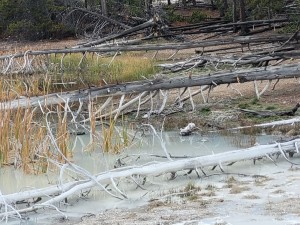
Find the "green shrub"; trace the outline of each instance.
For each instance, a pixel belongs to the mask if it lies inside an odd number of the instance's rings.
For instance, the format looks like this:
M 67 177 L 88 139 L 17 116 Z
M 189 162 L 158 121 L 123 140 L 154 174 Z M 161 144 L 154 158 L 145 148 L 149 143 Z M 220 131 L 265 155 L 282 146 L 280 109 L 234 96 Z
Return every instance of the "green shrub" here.
M 187 22 L 192 23 L 198 23 L 204 21 L 206 18 L 207 20 L 207 15 L 199 11 L 194 11 L 191 16 L 191 18 L 190 16 L 187 20 Z
M 73 35 L 74 33 L 70 28 L 66 26 L 59 20 L 59 16 L 65 8 L 63 1 L 59 0 L 13 0 L 0 0 L 0 36 L 8 37 L 18 39 L 22 39 L 33 40 L 51 38 L 58 38 Z
M 278 13 L 282 13 L 284 9 L 285 2 L 281 0 L 271 0 L 273 1 L 267 0 L 248 0 L 248 2 L 247 4 L 251 12 L 253 18 L 256 19 L 263 19 L 268 17 L 269 16 L 268 13 L 269 12 L 271 17 L 276 14 Z
M 178 22 L 184 22 L 185 20 L 185 18 L 177 13 L 176 12 L 175 8 L 172 6 L 167 6 L 169 7 L 165 7 L 165 8 L 167 15 L 166 17 L 167 21 L 171 22 L 169 23 Z
M 29 21 L 27 20 L 23 20 L 19 21 L 15 21 L 9 24 L 6 30 L 5 34 L 8 36 L 12 36 L 18 39 L 23 39 L 23 38 L 27 39 L 31 39 L 36 32 L 34 25 Z

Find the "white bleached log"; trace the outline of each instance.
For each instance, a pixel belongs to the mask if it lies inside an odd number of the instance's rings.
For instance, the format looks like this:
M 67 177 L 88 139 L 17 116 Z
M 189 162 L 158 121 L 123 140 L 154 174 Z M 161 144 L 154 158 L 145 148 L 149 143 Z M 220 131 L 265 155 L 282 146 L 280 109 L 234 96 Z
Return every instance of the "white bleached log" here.
M 237 150 L 199 157 L 168 161 L 164 162 L 155 162 L 149 163 L 143 166 L 135 166 L 119 168 L 104 172 L 95 176 L 93 180 L 88 179 L 64 184 L 60 186 L 51 186 L 47 188 L 33 190 L 0 196 L 0 205 L 11 204 L 17 201 L 21 201 L 32 198 L 50 196 L 54 196 L 43 203 L 34 205 L 28 208 L 17 210 L 13 210 L 0 213 L 0 217 L 13 216 L 17 214 L 35 210 L 57 203 L 85 189 L 95 187 L 99 182 L 103 185 L 111 183 L 111 180 L 120 178 L 129 177 L 134 175 L 151 176 L 178 171 L 195 169 L 223 164 L 227 164 L 243 160 L 258 158 L 275 154 L 280 154 L 288 152 L 297 152 L 298 147 L 300 140 L 300 138 L 294 140 L 282 143 L 278 143 L 266 145 L 261 145 L 241 150 Z
M 295 117 L 295 118 L 283 120 L 270 122 L 266 123 L 258 124 L 250 126 L 242 126 L 229 129 L 230 130 L 238 130 L 250 128 L 265 128 L 278 126 L 287 125 L 295 125 L 296 123 L 300 123 L 300 117 Z

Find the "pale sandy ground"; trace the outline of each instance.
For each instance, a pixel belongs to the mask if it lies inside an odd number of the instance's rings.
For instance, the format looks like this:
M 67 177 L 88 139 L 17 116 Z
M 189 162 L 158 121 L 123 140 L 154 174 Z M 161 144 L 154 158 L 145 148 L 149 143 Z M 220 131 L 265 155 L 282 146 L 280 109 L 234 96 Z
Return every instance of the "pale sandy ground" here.
M 211 225 L 240 224 L 249 225 L 253 224 L 276 225 L 300 225 L 300 167 L 295 166 L 291 167 L 287 162 L 279 161 L 277 166 L 269 161 L 261 160 L 254 165 L 249 161 L 235 164 L 225 169 L 228 174 L 221 174 L 216 171 L 217 175 L 212 175 L 208 177 L 203 177 L 199 179 L 194 175 L 183 178 L 178 177 L 181 188 L 176 181 L 168 181 L 174 184 L 169 184 L 165 181 L 157 185 L 157 191 L 151 194 L 154 200 L 145 205 L 130 209 L 122 207 L 113 208 L 102 211 L 88 217 L 83 217 L 81 222 L 78 222 L 78 218 L 71 218 L 66 224 L 90 225 L 103 224 L 117 224 L 128 225 L 132 224 L 153 225 L 160 224 Z M 183 193 L 187 183 L 191 183 L 197 187 L 190 196 L 183 197 L 175 193 Z M 168 192 L 161 191 L 162 185 L 166 186 L 173 185 L 177 187 L 174 189 L 170 188 Z M 294 160 L 299 163 L 299 158 Z M 234 173 L 239 173 L 239 175 L 234 175 Z

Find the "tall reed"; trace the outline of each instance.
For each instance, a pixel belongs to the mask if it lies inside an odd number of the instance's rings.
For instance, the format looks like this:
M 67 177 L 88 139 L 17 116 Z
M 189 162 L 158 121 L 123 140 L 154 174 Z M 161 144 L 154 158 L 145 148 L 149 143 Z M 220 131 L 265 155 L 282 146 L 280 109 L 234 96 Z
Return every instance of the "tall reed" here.
M 2 77 L 0 79 L 0 101 L 5 101 L 22 97 L 23 96 L 30 96 L 43 95 L 47 94 L 52 91 L 50 90 L 52 81 L 50 76 L 47 75 L 43 76 L 36 75 L 28 77 L 29 76 L 11 76 L 10 78 Z
M 35 173 L 39 171 L 33 171 L 36 167 L 35 165 L 39 158 L 44 155 L 48 149 L 47 145 L 43 145 L 41 144 L 49 141 L 47 136 L 45 127 L 33 121 L 36 115 L 35 110 L 18 108 L 17 110 L 5 109 L 0 109 L 0 154 L 0 165 L 9 165 L 13 164 L 16 168 L 22 168 L 25 172 L 30 173 Z
M 121 152 L 122 150 L 130 145 L 130 140 L 127 128 L 127 126 L 125 123 L 124 117 L 122 117 L 121 125 L 119 126 L 116 125 L 116 120 L 114 120 L 111 115 L 108 122 L 106 122 L 102 121 L 102 128 L 101 132 L 102 138 L 102 144 L 101 144 L 103 152 L 107 152 L 117 154 Z
M 0 166 L 13 165 L 17 168 L 22 168 L 25 173 L 37 173 L 46 172 L 49 164 L 48 159 L 51 159 L 55 161 L 64 163 L 64 157 L 56 151 L 51 145 L 49 135 L 43 118 L 44 114 L 38 113 L 36 109 L 26 108 L 27 109 L 19 108 L 15 110 L 2 108 L 0 112 Z M 67 120 L 65 115 L 61 110 L 59 106 L 57 110 L 57 115 L 55 118 L 55 132 L 53 132 L 58 146 L 62 154 L 67 157 L 71 157 L 70 152 L 68 149 L 69 139 L 69 135 L 67 125 Z
M 69 142 L 69 137 L 68 126 L 67 115 L 66 111 L 62 111 L 62 107 L 63 106 L 59 105 L 57 107 L 57 114 L 56 133 L 56 139 L 57 145 L 61 153 L 66 157 L 67 157 L 70 155 L 69 146 L 68 148 Z M 58 158 L 57 161 L 64 163 L 65 163 L 64 157 L 60 154 L 58 154 Z

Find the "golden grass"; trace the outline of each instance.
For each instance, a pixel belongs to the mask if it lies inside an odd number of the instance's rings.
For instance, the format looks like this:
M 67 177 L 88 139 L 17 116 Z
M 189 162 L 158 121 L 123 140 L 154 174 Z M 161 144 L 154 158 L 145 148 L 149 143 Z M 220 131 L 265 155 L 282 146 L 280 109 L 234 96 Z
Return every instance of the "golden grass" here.
M 13 165 L 17 168 L 21 168 L 24 172 L 37 174 L 46 172 L 49 164 L 47 159 L 52 159 L 58 162 L 64 162 L 63 158 L 61 155 L 54 151 L 49 138 L 46 127 L 43 123 L 43 117 L 34 110 L 29 108 L 25 109 L 19 108 L 15 110 L 1 108 L 0 113 L 0 166 Z M 69 156 L 68 145 L 69 135 L 67 131 L 67 123 L 63 119 L 63 117 L 58 117 L 57 128 L 55 136 L 58 145 L 61 151 L 65 156 Z
M 43 95 L 48 94 L 50 90 L 50 86 L 52 82 L 50 77 L 46 76 L 40 77 L 42 76 L 37 75 L 31 76 L 19 76 L 15 75 L 8 78 L 6 77 L 1 77 L 0 80 L 0 101 L 7 101 L 13 99 L 19 98 L 22 96 L 32 96 Z
M 102 86 L 106 82 L 112 84 L 134 81 L 148 78 L 158 72 L 158 68 L 154 65 L 155 61 L 142 56 L 139 54 L 129 53 L 116 56 L 105 57 L 101 56 L 97 56 L 93 53 L 89 53 L 85 55 L 79 54 L 69 54 L 64 56 L 60 54 L 53 55 L 50 57 L 51 65 L 47 73 L 43 74 L 39 73 L 33 74 L 29 76 L 27 75 L 14 74 L 9 77 L 0 77 L 0 101 L 5 101 L 18 98 L 21 96 L 37 96 L 55 92 L 67 91 L 77 89 L 86 88 L 92 86 Z
M 105 152 L 116 154 L 120 153 L 122 149 L 123 149 L 129 146 L 131 142 L 128 134 L 127 125 L 125 125 L 124 119 L 122 116 L 122 123 L 120 127 L 116 127 L 116 121 L 111 118 L 110 118 L 108 123 L 106 123 L 102 122 L 102 129 L 101 133 L 102 137 L 102 141 L 101 148 L 102 146 L 102 151 Z
M 99 85 L 103 79 L 109 83 L 117 83 L 133 81 L 143 79 L 148 77 L 154 74 L 158 71 L 154 64 L 154 60 L 149 59 L 138 54 L 129 53 L 116 56 L 117 57 L 111 56 L 109 57 L 97 56 L 91 53 L 92 54 L 81 55 L 83 54 L 74 54 L 68 55 L 63 57 L 63 63 L 61 63 L 62 55 L 57 55 L 51 58 L 55 66 L 52 69 L 54 73 L 59 74 L 60 77 L 62 73 L 65 82 L 70 81 L 74 81 L 74 79 L 78 79 L 82 83 L 97 85 Z

